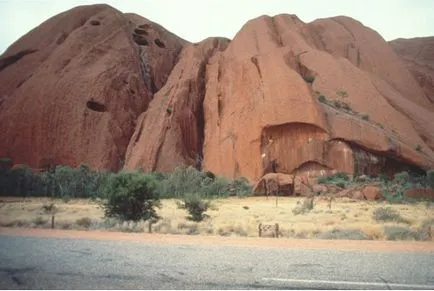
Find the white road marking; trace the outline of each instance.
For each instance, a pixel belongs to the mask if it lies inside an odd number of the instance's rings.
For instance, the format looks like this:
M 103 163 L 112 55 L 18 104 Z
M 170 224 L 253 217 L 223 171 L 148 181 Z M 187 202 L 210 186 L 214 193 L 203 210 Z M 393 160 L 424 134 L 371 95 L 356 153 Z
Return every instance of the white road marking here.
M 273 281 L 293 283 L 299 283 L 318 284 L 341 285 L 346 285 L 367 286 L 371 286 L 396 288 L 415 289 L 434 289 L 434 285 L 429 285 L 407 284 L 392 283 L 380 282 L 362 282 L 340 281 L 318 280 L 295 279 L 285 278 L 262 278 L 262 280 L 267 281 Z

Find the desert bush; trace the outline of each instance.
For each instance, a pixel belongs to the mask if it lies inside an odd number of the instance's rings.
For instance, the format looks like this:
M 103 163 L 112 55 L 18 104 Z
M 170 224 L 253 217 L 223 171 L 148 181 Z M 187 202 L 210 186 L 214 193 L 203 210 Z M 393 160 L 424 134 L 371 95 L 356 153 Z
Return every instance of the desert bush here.
M 303 79 L 308 83 L 313 83 L 315 79 L 315 77 L 311 75 L 306 75 L 308 76 L 304 76 Z
M 122 172 L 115 174 L 111 174 L 104 185 L 104 195 L 106 200 L 103 204 L 104 212 L 106 217 L 113 217 L 125 221 L 155 220 L 159 218 L 156 211 L 156 208 L 160 207 L 159 196 L 157 192 L 157 183 L 153 176 L 146 174 L 142 174 L 138 172 Z
M 40 227 L 46 225 L 48 222 L 49 221 L 40 216 L 37 217 L 31 221 L 37 226 Z
M 90 227 L 92 224 L 92 220 L 88 217 L 85 217 L 77 219 L 75 223 L 80 227 L 86 228 L 90 228 Z
M 376 208 L 373 212 L 373 217 L 375 221 L 382 222 L 393 222 L 404 223 L 408 223 L 408 221 L 401 216 L 397 211 L 389 207 L 385 208 L 383 207 L 379 207 L 381 208 Z
M 214 196 L 221 197 L 227 197 L 230 193 L 230 181 L 223 177 L 217 177 L 213 179 L 209 178 L 210 177 L 205 177 L 202 181 L 200 186 L 198 189 L 199 193 L 206 197 L 210 197 Z
M 303 214 L 309 213 L 314 207 L 314 197 L 308 197 L 304 199 L 303 199 L 301 203 L 301 205 L 295 207 L 292 211 L 294 215 Z
M 324 103 L 326 104 L 327 102 L 327 100 L 325 96 L 323 95 L 319 95 L 318 98 L 319 102 Z
M 421 228 L 422 230 L 426 230 L 432 227 L 433 229 L 434 227 L 434 218 L 428 218 L 430 219 L 425 219 L 422 223 Z
M 179 208 L 181 209 L 185 209 L 188 211 L 189 215 L 187 219 L 198 222 L 203 220 L 207 216 L 205 213 L 208 209 L 210 206 L 210 201 L 207 201 L 201 198 L 199 194 L 186 194 L 182 199 L 182 200 L 177 203 Z
M 206 175 L 192 167 L 177 167 L 174 172 L 170 174 L 168 178 L 163 182 L 160 189 L 162 198 L 179 198 L 188 193 L 193 193 L 197 192 L 201 189 L 203 180 L 206 178 Z
M 177 227 L 182 232 L 188 235 L 195 235 L 199 234 L 199 227 L 197 223 L 190 223 L 180 222 Z
M 333 229 L 333 230 L 326 232 L 320 233 L 317 237 L 321 239 L 339 239 L 358 240 L 364 240 L 368 239 L 368 236 L 362 231 L 358 229 Z
M 49 203 L 51 204 L 44 204 L 42 207 L 43 212 L 47 214 L 51 214 L 54 215 L 58 210 L 55 204 L 53 203 Z
M 429 169 L 431 170 L 428 170 L 426 174 L 427 186 L 434 190 L 434 169 Z
M 249 181 L 245 178 L 243 177 L 242 177 L 235 179 L 231 184 L 231 193 L 239 197 L 242 197 L 250 195 L 252 193 L 253 189 L 252 185 L 250 185 Z
M 230 195 L 234 195 L 243 196 L 251 193 L 252 187 L 245 178 L 239 178 L 233 181 L 230 181 L 223 177 L 216 177 L 212 172 L 202 172 L 190 166 L 190 167 L 177 167 L 174 172 L 161 181 L 159 190 L 162 198 L 177 198 L 179 199 L 190 193 L 199 193 L 204 197 L 226 197 Z
M 96 197 L 100 195 L 99 190 L 101 183 L 105 173 L 90 170 L 87 166 L 82 165 L 75 169 L 65 166 L 57 166 L 55 173 L 45 172 L 33 172 L 27 165 L 21 165 L 14 168 L 4 170 L 0 170 L 0 195 L 17 196 L 31 196 L 36 197 L 40 196 L 63 197 L 67 197 L 71 198 L 76 197 L 83 198 Z
M 416 231 L 414 231 L 410 228 L 409 227 L 397 226 L 385 226 L 383 229 L 385 235 L 387 240 L 422 240 L 424 239 L 422 234 Z
M 336 93 L 336 95 L 342 98 L 344 98 L 348 97 L 348 93 L 345 91 L 341 90 L 337 90 Z
M 346 188 L 350 182 L 350 181 L 349 177 L 344 173 L 340 172 L 333 175 L 328 176 L 319 178 L 318 181 L 319 184 L 332 184 L 342 188 Z

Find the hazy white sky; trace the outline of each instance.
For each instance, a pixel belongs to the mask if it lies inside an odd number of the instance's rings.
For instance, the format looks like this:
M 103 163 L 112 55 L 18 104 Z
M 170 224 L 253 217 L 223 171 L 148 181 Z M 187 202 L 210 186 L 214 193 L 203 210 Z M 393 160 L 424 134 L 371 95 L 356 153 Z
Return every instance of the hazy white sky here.
M 167 29 L 189 41 L 196 42 L 210 36 L 221 36 L 232 38 L 245 22 L 260 15 L 266 14 L 271 16 L 282 13 L 296 14 L 302 21 L 309 22 L 315 19 L 339 15 L 351 16 L 379 32 L 386 40 L 390 40 L 401 37 L 406 38 L 421 36 L 434 36 L 434 0 L 107 0 L 103 2 L 95 0 L 0 0 L 0 53 L 21 36 L 50 17 L 79 5 L 106 3 L 123 12 L 133 12 L 160 24 Z

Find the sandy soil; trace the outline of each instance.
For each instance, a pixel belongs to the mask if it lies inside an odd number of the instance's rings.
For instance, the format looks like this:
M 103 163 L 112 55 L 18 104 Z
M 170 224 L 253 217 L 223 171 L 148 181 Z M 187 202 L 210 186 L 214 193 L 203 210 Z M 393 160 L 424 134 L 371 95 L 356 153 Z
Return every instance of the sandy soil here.
M 211 217 L 200 223 L 193 222 L 186 219 L 187 214 L 185 210 L 178 208 L 174 199 L 162 200 L 162 208 L 157 211 L 162 218 L 157 224 L 153 225 L 153 231 L 164 234 L 190 234 L 257 237 L 259 223 L 270 224 L 279 223 L 280 235 L 287 238 L 314 238 L 319 234 L 337 229 L 348 230 L 360 230 L 374 240 L 385 240 L 384 227 L 389 226 L 405 227 L 412 230 L 417 231 L 425 221 L 434 220 L 434 203 L 398 204 L 392 205 L 382 202 L 361 201 L 348 199 L 337 199 L 329 206 L 328 202 L 320 198 L 316 199 L 313 210 L 306 214 L 295 215 L 292 210 L 300 205 L 303 199 L 293 197 L 279 198 L 277 207 L 275 198 L 255 197 L 247 198 L 231 198 L 214 200 L 212 209 L 206 213 Z M 42 206 L 53 202 L 48 198 L 3 198 L 0 207 L 0 226 L 10 226 L 33 227 L 37 224 L 41 227 L 49 227 L 50 215 L 43 213 Z M 81 229 L 76 221 L 84 218 L 89 219 L 94 224 L 96 229 L 108 229 L 98 224 L 103 222 L 103 211 L 97 203 L 84 199 L 75 199 L 66 203 L 61 200 L 55 200 L 58 211 L 56 215 L 56 228 L 63 229 Z M 373 217 L 373 211 L 380 207 L 390 207 L 397 211 L 408 223 L 376 221 Z M 126 223 L 111 226 L 110 230 L 121 231 L 140 231 L 147 230 L 147 223 Z
M 42 229 L 8 228 L 0 228 L 0 235 L 11 236 L 52 237 L 70 239 L 114 240 L 135 242 L 140 243 L 173 244 L 206 245 L 227 245 L 243 247 L 269 247 L 307 249 L 330 249 L 351 250 L 372 251 L 395 252 L 434 252 L 434 242 L 414 242 L 392 241 L 361 241 L 339 240 L 321 240 L 299 239 L 284 239 L 237 237 L 205 236 L 193 236 L 162 234 L 132 233 L 97 231 L 60 230 Z

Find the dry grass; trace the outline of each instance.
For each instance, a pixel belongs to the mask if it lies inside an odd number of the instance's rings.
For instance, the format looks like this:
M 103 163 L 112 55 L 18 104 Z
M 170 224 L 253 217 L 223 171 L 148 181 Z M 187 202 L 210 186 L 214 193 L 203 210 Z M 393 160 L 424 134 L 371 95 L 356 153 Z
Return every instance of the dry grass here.
M 253 197 L 246 198 L 231 198 L 212 201 L 212 209 L 207 212 L 210 217 L 199 223 L 188 221 L 186 211 L 178 208 L 174 199 L 162 200 L 162 207 L 158 213 L 164 218 L 153 225 L 153 231 L 162 233 L 215 235 L 230 236 L 258 236 L 258 223 L 270 224 L 279 223 L 281 236 L 285 237 L 308 238 L 322 238 L 327 233 L 353 233 L 358 230 L 365 234 L 368 239 L 388 239 L 383 229 L 399 225 L 395 222 L 388 222 L 376 221 L 373 214 L 376 208 L 389 207 L 397 212 L 404 219 L 408 222 L 407 227 L 415 232 L 421 229 L 424 221 L 434 220 L 434 212 L 432 206 L 427 206 L 424 202 L 413 204 L 398 204 L 390 205 L 384 202 L 374 202 L 353 200 L 345 198 L 337 199 L 333 202 L 330 209 L 326 199 L 315 198 L 312 210 L 308 213 L 295 215 L 292 210 L 302 205 L 303 198 L 279 198 L 277 208 L 275 198 Z M 55 201 L 58 211 L 56 215 L 56 228 L 88 228 L 87 221 L 91 221 L 90 229 L 102 228 L 125 231 L 148 231 L 147 223 L 133 223 L 129 222 L 121 223 L 111 220 L 104 220 L 102 210 L 97 203 L 82 199 L 75 199 L 66 203 L 60 200 Z M 49 198 L 0 198 L 5 202 L 0 209 L 0 225 L 7 226 L 18 226 L 47 227 L 50 220 L 50 215 L 43 213 L 42 206 L 51 202 Z

